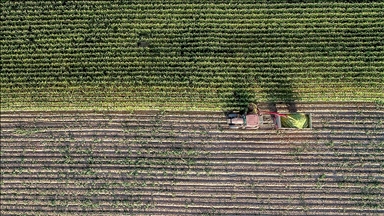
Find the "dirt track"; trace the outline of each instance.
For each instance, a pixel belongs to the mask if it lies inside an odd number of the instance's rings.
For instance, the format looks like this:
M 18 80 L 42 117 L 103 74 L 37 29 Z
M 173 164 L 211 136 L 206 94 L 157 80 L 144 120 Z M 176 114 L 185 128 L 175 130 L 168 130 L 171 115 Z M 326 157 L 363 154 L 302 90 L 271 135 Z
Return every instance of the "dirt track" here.
M 72 214 L 76 213 L 109 215 L 119 214 L 182 215 L 195 214 L 218 215 L 279 215 L 384 215 L 383 185 L 384 151 L 383 107 L 367 103 L 335 103 L 331 104 L 298 104 L 298 111 L 313 113 L 313 131 L 279 131 L 268 129 L 253 131 L 236 131 L 227 129 L 223 113 L 215 112 L 138 112 L 134 113 L 112 112 L 1 112 L 1 169 L 2 173 L 1 192 L 1 215 Z M 279 110 L 285 108 L 279 105 Z

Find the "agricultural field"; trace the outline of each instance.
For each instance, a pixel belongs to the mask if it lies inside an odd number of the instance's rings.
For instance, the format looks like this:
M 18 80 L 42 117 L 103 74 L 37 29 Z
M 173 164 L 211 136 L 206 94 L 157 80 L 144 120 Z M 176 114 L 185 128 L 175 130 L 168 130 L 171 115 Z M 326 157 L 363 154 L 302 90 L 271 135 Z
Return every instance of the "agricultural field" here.
M 383 102 L 384 62 L 384 18 L 383 13 L 384 1 L 252 1 L 248 0 L 234 1 L 191 0 L 109 1 L 1 1 L 1 63 L 1 110 L 124 110 L 149 109 L 218 111 L 225 107 L 236 107 L 250 100 L 260 102 L 274 101 L 323 102 L 353 101 L 360 102 Z
M 212 0 L 16 1 L 3 0 L 1 4 L 1 58 L 0 81 L 1 88 L 0 197 L 0 215 L 373 215 L 384 215 L 384 99 L 384 1 L 360 1 L 324 0 L 318 1 L 268 0 Z M 278 111 L 287 111 L 286 104 L 294 105 L 299 112 L 313 113 L 313 130 L 275 130 L 270 127 L 249 131 L 228 129 L 224 112 L 242 108 L 250 102 L 259 103 L 261 110 L 271 110 L 271 104 L 277 104 Z
M 249 131 L 228 129 L 223 112 L 150 112 L 146 111 L 128 112 L 121 111 L 109 112 L 70 111 L 64 112 L 1 112 L 1 215 L 181 215 L 374 215 L 384 215 L 384 154 L 383 107 L 372 103 L 307 103 L 297 105 L 299 112 L 313 112 L 313 130 L 287 130 L 279 131 L 268 129 Z M 284 110 L 284 105 L 277 105 L 280 110 Z M 261 109 L 267 109 L 267 105 L 261 105 Z

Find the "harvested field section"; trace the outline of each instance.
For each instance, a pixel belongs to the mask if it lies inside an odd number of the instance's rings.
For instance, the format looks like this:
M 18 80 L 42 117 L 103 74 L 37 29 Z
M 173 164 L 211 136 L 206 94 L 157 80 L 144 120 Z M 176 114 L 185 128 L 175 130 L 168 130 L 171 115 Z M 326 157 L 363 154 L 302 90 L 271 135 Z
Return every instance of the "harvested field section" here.
M 278 131 L 267 128 L 254 131 L 230 130 L 226 127 L 224 114 L 219 112 L 96 112 L 1 112 L 1 215 L 20 215 L 95 214 L 112 215 L 133 214 L 164 215 L 187 215 L 191 214 L 206 215 L 279 215 L 384 215 L 383 185 L 384 151 L 383 106 L 367 103 L 331 103 L 327 104 L 297 104 L 298 112 L 313 112 L 313 130 L 290 130 Z M 277 105 L 280 111 L 284 111 L 284 105 Z M 261 109 L 266 109 L 267 105 L 262 105 Z

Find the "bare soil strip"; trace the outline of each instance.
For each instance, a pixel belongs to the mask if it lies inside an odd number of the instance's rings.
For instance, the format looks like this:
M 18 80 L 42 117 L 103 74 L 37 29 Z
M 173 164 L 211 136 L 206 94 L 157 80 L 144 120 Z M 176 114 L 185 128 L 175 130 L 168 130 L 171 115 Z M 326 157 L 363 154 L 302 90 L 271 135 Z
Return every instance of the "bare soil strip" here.
M 373 103 L 348 103 L 310 104 L 297 104 L 298 111 L 313 113 L 313 130 L 296 131 L 292 130 L 277 131 L 270 128 L 253 131 L 235 131 L 227 128 L 223 112 L 178 112 L 156 111 L 116 112 L 1 112 L 1 215 L 34 215 L 38 214 L 51 215 L 95 214 L 106 215 L 136 214 L 161 215 L 258 215 L 379 215 L 384 214 L 383 197 L 384 142 L 383 107 Z M 278 111 L 286 111 L 285 105 L 277 104 Z M 265 103 L 260 109 L 268 109 Z

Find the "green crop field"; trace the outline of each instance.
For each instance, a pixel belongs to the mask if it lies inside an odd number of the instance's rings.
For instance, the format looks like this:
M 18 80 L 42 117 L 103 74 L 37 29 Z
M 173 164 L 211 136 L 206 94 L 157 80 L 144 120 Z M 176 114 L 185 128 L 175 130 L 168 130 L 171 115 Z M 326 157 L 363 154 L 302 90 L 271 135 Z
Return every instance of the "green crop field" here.
M 384 61 L 384 1 L 242 1 L 153 0 L 149 1 L 1 1 L 1 110 L 121 110 L 146 109 L 181 110 L 220 110 L 224 108 L 237 107 L 250 101 L 259 102 L 275 101 L 320 102 L 334 101 L 383 102 Z

